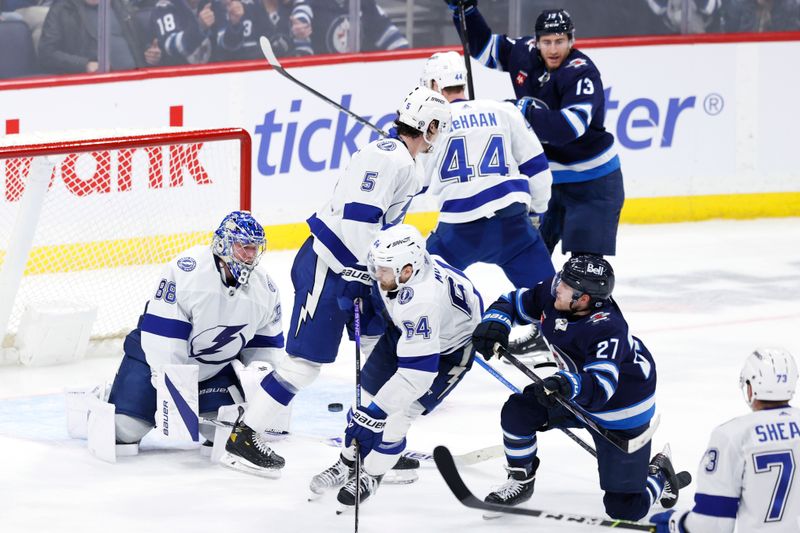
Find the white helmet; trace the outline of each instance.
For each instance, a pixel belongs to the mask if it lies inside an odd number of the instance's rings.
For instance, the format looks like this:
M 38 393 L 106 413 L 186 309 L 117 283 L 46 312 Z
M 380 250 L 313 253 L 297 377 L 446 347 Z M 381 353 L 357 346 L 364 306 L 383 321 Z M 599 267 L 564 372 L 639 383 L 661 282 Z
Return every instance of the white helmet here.
M 407 265 L 411 265 L 413 270 L 411 277 L 405 283 L 411 280 L 428 266 L 430 262 L 426 251 L 424 239 L 416 228 L 407 224 L 399 224 L 382 230 L 377 234 L 376 239 L 372 244 L 368 256 L 368 269 L 373 278 L 377 278 L 377 267 L 390 267 L 394 273 L 396 283 L 401 287 L 400 277 L 402 269 Z
M 450 104 L 438 93 L 425 87 L 415 87 L 405 98 L 398 112 L 398 122 L 402 123 L 423 133 L 425 141 L 432 145 L 432 141 L 427 136 L 427 132 L 430 125 L 434 120 L 438 121 L 438 132 L 444 132 L 448 129 L 451 118 Z
M 788 401 L 793 397 L 798 377 L 798 370 L 795 360 L 787 350 L 772 348 L 759 348 L 749 355 L 745 362 L 740 375 L 740 386 L 748 404 L 752 404 L 752 400 L 779 401 Z M 752 397 L 748 399 L 747 388 L 749 382 L 752 392 Z
M 430 89 L 434 89 L 433 82 L 435 81 L 438 87 L 439 92 L 448 87 L 464 86 L 467 82 L 467 73 L 463 57 L 455 51 L 434 53 L 426 62 L 419 84 Z

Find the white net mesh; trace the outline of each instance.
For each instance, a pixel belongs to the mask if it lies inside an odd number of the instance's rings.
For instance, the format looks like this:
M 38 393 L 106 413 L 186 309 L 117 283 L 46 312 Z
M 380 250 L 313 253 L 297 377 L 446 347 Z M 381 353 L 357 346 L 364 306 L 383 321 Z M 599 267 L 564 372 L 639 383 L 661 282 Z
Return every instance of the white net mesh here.
M 80 140 L 90 151 L 77 153 L 75 143 L 33 144 L 18 136 L 6 137 L 0 144 L 0 181 L 3 191 L 0 200 L 0 274 L 5 266 L 8 252 L 15 254 L 11 237 L 22 205 L 33 157 L 45 157 L 54 167 L 35 230 L 32 245 L 11 313 L 4 345 L 10 345 L 25 306 L 33 302 L 54 301 L 96 305 L 99 312 L 92 331 L 93 340 L 121 336 L 134 327 L 145 302 L 153 290 L 164 264 L 188 247 L 202 243 L 210 243 L 211 233 L 228 212 L 242 207 L 240 193 L 245 172 L 242 162 L 241 137 L 248 135 L 240 130 L 219 130 L 199 132 L 177 132 L 172 130 L 141 135 L 94 135 L 94 139 L 62 134 L 63 139 Z M 16 145 L 13 153 L 8 151 L 11 143 Z

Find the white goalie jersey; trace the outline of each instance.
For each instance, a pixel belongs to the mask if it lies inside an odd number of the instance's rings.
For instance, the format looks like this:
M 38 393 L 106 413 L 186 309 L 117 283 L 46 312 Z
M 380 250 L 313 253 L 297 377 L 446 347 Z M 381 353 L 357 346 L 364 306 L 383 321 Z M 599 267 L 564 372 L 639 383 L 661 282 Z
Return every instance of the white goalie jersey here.
M 437 196 L 440 209 L 439 221 L 447 223 L 462 223 L 493 216 L 495 212 L 514 203 L 522 203 L 529 206 L 529 211 L 540 213 L 546 212 L 551 193 L 552 175 L 542 145 L 530 126 L 513 104 L 486 100 L 456 101 L 451 103 L 452 117 L 451 128 L 446 137 L 437 143 L 436 150 L 426 165 L 430 177 L 429 192 Z
M 791 407 L 757 411 L 734 419 L 716 428 L 712 434 L 709 445 L 698 471 L 695 507 L 684 519 L 684 528 L 691 533 L 732 532 L 736 526 L 740 532 L 754 533 L 759 532 L 784 533 L 800 531 L 800 473 L 800 409 Z
M 401 140 L 394 138 L 373 141 L 354 154 L 345 172 L 337 182 L 331 199 L 316 213 L 307 220 L 314 238 L 313 248 L 316 254 L 335 272 L 340 273 L 347 267 L 354 267 L 366 273 L 366 256 L 374 237 L 382 227 L 401 223 L 412 199 L 421 189 L 423 174 L 422 165 L 415 161 Z
M 440 357 L 444 357 L 471 342 L 472 333 L 480 321 L 483 313 L 483 305 L 480 295 L 466 276 L 446 263 L 440 257 L 434 255 L 425 257 L 429 263 L 419 277 L 414 277 L 397 291 L 388 294 L 381 290 L 382 300 L 393 323 L 401 331 L 397 346 L 398 371 L 380 390 L 373 401 L 387 413 L 396 412 L 406 407 L 426 392 L 438 373 Z M 464 360 L 450 361 L 457 366 L 467 366 L 471 350 L 459 355 Z
M 275 362 L 282 353 L 284 342 L 279 291 L 276 285 L 259 265 L 252 271 L 247 285 L 233 289 L 223 286 L 215 257 L 208 245 L 199 245 L 184 251 L 166 267 L 139 321 L 141 351 L 150 367 L 156 371 L 165 364 L 196 364 L 199 368 L 199 380 L 203 381 L 214 376 L 237 357 L 246 365 L 255 360 Z M 137 347 L 128 345 L 133 340 L 130 336 L 125 345 L 126 355 L 137 357 Z

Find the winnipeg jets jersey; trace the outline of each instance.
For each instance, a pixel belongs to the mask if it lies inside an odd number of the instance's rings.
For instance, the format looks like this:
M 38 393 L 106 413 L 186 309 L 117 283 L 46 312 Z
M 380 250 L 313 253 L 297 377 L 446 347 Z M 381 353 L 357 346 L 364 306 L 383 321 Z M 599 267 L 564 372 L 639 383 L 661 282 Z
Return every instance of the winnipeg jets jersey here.
M 695 479 L 696 485 L 695 507 L 684 520 L 685 529 L 691 533 L 732 532 L 737 524 L 738 531 L 750 533 L 763 532 L 786 533 L 800 531 L 800 448 L 800 408 L 787 407 L 758 411 L 736 418 L 718 427 L 713 431 L 710 442 Z
M 254 360 L 271 360 L 284 345 L 281 321 L 280 296 L 276 285 L 265 271 L 258 267 L 252 271 L 248 285 L 233 289 L 223 285 L 215 256 L 207 245 L 198 245 L 183 252 L 167 266 L 146 305 L 137 327 L 126 339 L 125 348 L 126 355 L 139 358 L 143 355 L 147 364 L 154 370 L 165 364 L 196 364 L 199 368 L 199 380 L 203 381 L 214 376 L 233 360 L 239 358 L 245 365 Z
M 390 293 L 380 291 L 383 303 L 393 323 L 401 331 L 397 346 L 398 371 L 380 390 L 373 401 L 387 413 L 392 413 L 406 407 L 426 392 L 438 373 L 440 358 L 454 358 L 449 363 L 462 367 L 467 366 L 473 350 L 458 350 L 471 342 L 472 332 L 481 320 L 483 305 L 480 295 L 465 274 L 450 266 L 440 256 L 426 256 L 426 266 L 420 277 L 416 276 L 398 290 Z
M 486 100 L 465 101 L 459 100 L 451 103 L 452 118 L 451 129 L 447 136 L 438 142 L 432 165 L 430 192 L 437 195 L 440 208 L 440 221 L 447 223 L 462 223 L 493 216 L 495 212 L 514 203 L 523 203 L 532 211 L 540 213 L 547 210 L 552 179 L 548 162 L 538 138 L 515 106 L 509 103 Z
M 334 272 L 341 273 L 347 266 L 366 272 L 366 256 L 377 232 L 383 227 L 401 223 L 414 195 L 420 191 L 423 170 L 421 164 L 414 160 L 403 142 L 398 137 L 377 140 L 365 146 L 354 154 L 344 174 L 336 184 L 332 197 L 321 209 L 307 220 L 314 238 L 313 250 Z

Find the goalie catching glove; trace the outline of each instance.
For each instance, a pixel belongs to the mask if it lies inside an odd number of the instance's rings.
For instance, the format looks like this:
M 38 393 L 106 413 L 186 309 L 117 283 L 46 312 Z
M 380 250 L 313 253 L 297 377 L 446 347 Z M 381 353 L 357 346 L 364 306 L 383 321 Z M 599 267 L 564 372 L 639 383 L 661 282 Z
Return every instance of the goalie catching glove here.
M 368 406 L 359 407 L 355 412 L 351 408 L 348 414 L 348 423 L 345 433 L 345 446 L 350 447 L 354 440 L 359 444 L 359 453 L 362 459 L 375 447 L 381 443 L 387 415 L 386 413 L 373 403 Z

